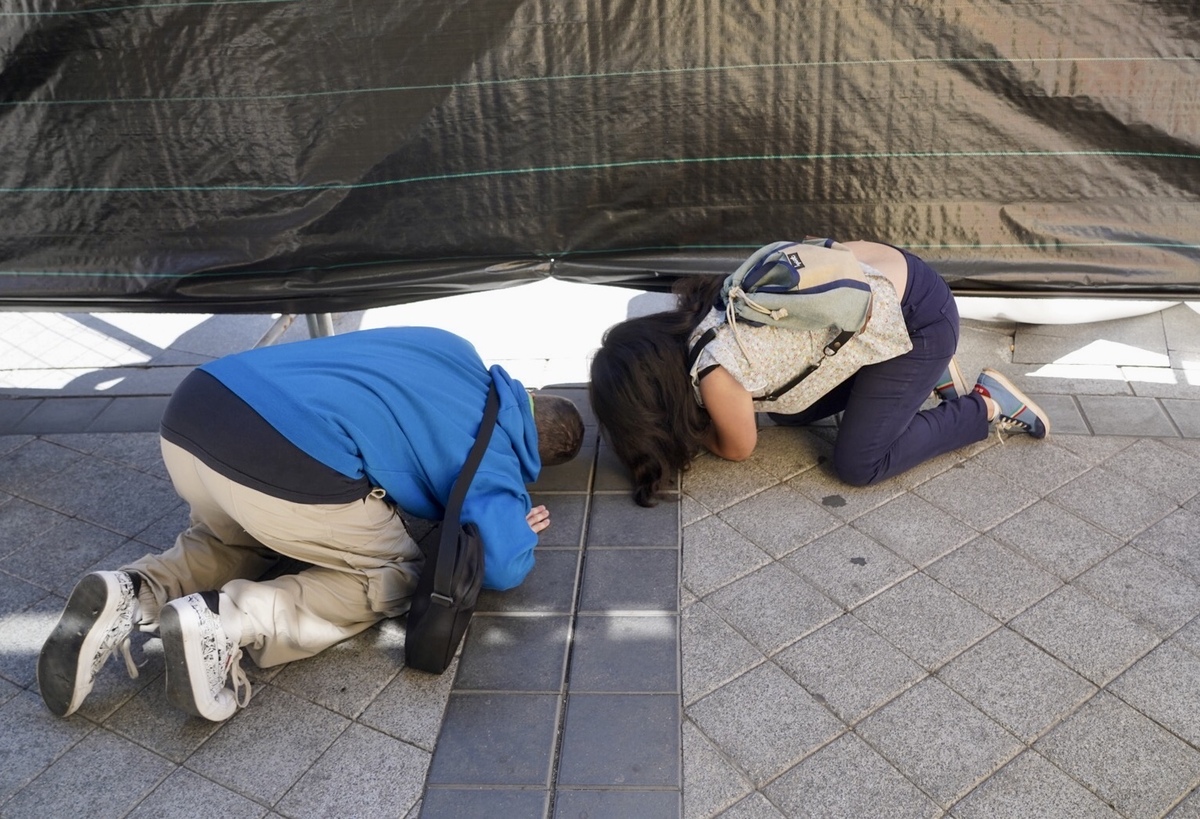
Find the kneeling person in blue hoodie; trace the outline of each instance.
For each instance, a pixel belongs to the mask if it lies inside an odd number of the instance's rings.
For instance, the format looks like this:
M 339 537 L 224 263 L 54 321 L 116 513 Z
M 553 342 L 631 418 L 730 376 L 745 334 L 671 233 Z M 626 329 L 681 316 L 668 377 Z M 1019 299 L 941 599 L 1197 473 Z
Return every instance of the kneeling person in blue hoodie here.
M 70 715 L 82 704 L 107 657 L 120 648 L 131 676 L 137 676 L 128 645 L 134 628 L 161 633 L 166 657 L 168 695 L 182 709 L 215 722 L 226 719 L 248 702 L 250 688 L 239 662 L 243 647 L 261 668 L 309 657 L 383 619 L 407 612 L 423 557 L 396 510 L 437 521 L 480 427 L 489 387 L 495 383 L 501 404 L 495 430 L 463 504 L 461 520 L 477 524 L 484 546 L 484 588 L 507 589 L 520 584 L 533 566 L 538 533 L 551 522 L 545 506 L 533 507 L 525 485 L 536 480 L 542 466 L 567 462 L 579 452 L 584 426 L 574 403 L 557 396 L 529 393 L 497 365 L 489 370 L 468 341 L 440 329 L 415 327 L 370 330 L 247 351 L 202 365 L 180 384 L 163 415 L 162 454 L 175 489 L 191 508 L 190 525 L 167 552 L 148 555 L 118 570 L 90 573 L 77 584 L 39 657 L 38 681 L 45 704 L 58 716 Z M 259 581 L 282 555 L 308 565 L 302 571 Z

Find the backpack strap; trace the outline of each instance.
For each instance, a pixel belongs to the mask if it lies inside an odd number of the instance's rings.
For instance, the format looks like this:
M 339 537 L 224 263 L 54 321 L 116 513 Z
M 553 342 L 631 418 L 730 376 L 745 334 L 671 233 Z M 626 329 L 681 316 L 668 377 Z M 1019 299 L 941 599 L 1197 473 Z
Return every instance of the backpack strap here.
M 716 338 L 716 328 L 712 327 L 707 330 L 697 341 L 690 350 L 687 362 L 686 372 L 690 373 L 704 348 Z

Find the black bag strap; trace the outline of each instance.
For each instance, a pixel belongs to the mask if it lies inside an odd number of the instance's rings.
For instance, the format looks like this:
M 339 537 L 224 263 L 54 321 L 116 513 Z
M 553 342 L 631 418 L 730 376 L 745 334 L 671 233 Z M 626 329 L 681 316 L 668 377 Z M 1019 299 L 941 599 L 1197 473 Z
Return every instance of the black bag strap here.
M 431 599 L 444 605 L 453 604 L 452 586 L 459 529 L 459 521 L 462 505 L 477 468 L 481 462 L 495 426 L 499 408 L 498 394 L 494 381 L 490 386 L 482 422 L 474 444 L 457 478 L 447 501 L 441 530 Z
M 809 366 L 795 377 L 767 395 L 754 400 L 767 401 L 775 401 L 795 387 L 817 370 L 821 362 L 815 365 Z M 704 348 L 716 338 L 716 327 L 708 329 L 697 341 L 690 350 L 687 363 L 687 372 L 690 373 Z M 851 330 L 842 330 L 824 349 L 825 357 L 833 356 L 856 334 Z

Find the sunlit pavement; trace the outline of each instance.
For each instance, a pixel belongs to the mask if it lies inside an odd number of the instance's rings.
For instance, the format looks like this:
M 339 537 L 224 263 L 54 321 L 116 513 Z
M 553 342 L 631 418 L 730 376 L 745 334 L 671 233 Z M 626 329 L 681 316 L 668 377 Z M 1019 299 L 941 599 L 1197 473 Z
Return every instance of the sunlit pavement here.
M 279 327 L 271 316 L 142 316 L 130 314 L 0 314 L 0 816 L 792 817 L 1200 816 L 1200 315 L 1184 304 L 1145 315 L 1065 326 L 965 320 L 959 358 L 969 377 L 989 365 L 1012 377 L 1053 419 L 1050 439 L 994 437 L 867 490 L 840 485 L 826 466 L 834 428 L 764 428 L 756 456 L 740 464 L 702 456 L 682 478 L 682 491 L 650 511 L 631 504 L 624 474 L 589 420 L 590 442 L 574 463 L 546 471 L 532 491 L 553 513 L 533 574 L 516 592 L 484 595 L 459 661 L 440 678 L 402 668 L 403 623 L 390 621 L 311 660 L 250 673 L 255 692 L 249 707 L 221 726 L 185 716 L 165 701 L 159 640 L 138 636 L 139 677 L 111 659 L 82 710 L 67 720 L 51 717 L 36 694 L 35 657 L 77 578 L 169 546 L 187 519 L 161 464 L 154 429 L 168 394 L 195 364 L 256 344 Z M 337 316 L 337 332 L 391 324 L 433 324 L 459 332 L 529 386 L 548 387 L 586 403 L 586 360 L 604 327 L 630 314 L 659 308 L 662 296 L 545 281 L 538 285 Z M 299 316 L 276 343 L 307 338 L 306 320 Z M 429 538 L 431 524 L 411 520 L 415 536 Z

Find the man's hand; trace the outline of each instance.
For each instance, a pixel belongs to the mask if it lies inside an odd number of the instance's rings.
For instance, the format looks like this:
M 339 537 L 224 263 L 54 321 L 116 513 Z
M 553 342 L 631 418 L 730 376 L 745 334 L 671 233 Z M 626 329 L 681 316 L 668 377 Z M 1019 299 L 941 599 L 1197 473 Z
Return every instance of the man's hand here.
M 539 533 L 550 525 L 550 514 L 546 506 L 540 505 L 531 509 L 525 518 L 528 524 L 534 533 Z

